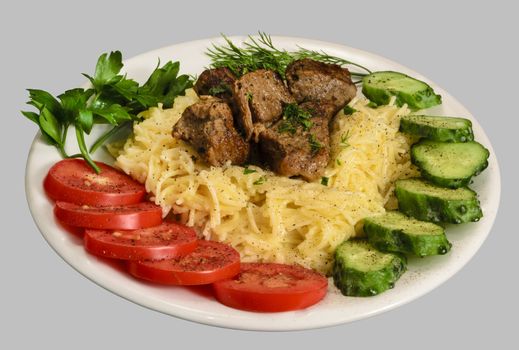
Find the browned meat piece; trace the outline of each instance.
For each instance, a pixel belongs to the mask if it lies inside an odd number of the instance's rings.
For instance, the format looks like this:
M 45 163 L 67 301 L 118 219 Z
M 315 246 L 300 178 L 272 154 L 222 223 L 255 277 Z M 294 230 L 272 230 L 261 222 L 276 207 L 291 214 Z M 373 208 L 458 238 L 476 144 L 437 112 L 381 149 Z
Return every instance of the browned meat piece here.
M 286 78 L 289 90 L 299 103 L 307 101 L 314 101 L 332 103 L 335 107 L 335 112 L 337 112 L 356 96 L 356 86 L 352 83 L 350 73 L 347 69 L 334 64 L 328 64 L 308 59 L 302 59 L 293 62 L 286 68 Z
M 334 115 L 335 109 L 334 105 L 314 102 L 307 102 L 298 106 L 303 110 L 309 112 L 311 116 L 309 120 L 311 124 L 298 122 L 293 120 L 285 119 L 279 121 L 270 128 L 262 132 L 259 137 L 260 147 L 264 161 L 269 164 L 272 170 L 281 175 L 288 176 L 301 176 L 308 180 L 314 180 L 321 176 L 329 160 L 330 147 L 329 128 L 329 122 Z
M 233 73 L 228 68 L 222 67 L 223 68 L 208 69 L 202 72 L 198 78 L 194 86 L 194 89 L 198 95 L 211 95 L 222 99 L 228 102 L 232 100 L 232 88 L 236 79 Z
M 236 105 L 239 112 L 236 116 L 237 125 L 242 129 L 247 140 L 252 136 L 256 139 L 260 132 L 279 119 L 283 111 L 283 105 L 295 102 L 280 77 L 274 71 L 260 69 L 244 75 L 234 83 L 233 94 Z
M 181 119 L 177 122 L 173 128 L 173 136 L 181 139 L 192 145 L 194 149 L 198 151 L 205 161 L 214 166 L 223 166 L 228 160 L 233 164 L 242 164 L 247 160 L 249 151 L 249 144 L 243 140 L 234 127 L 232 113 L 230 107 L 220 99 L 209 96 L 203 96 L 200 101 L 187 108 L 183 113 Z

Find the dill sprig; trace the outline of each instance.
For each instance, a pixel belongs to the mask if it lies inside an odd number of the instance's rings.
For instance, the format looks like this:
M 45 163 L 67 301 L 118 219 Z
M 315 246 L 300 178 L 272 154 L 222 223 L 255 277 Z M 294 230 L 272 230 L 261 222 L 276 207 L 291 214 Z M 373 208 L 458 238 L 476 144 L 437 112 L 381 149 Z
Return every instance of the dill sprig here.
M 301 47 L 296 51 L 289 51 L 275 47 L 270 36 L 263 32 L 258 32 L 257 38 L 249 35 L 248 40 L 243 43 L 243 47 L 236 46 L 229 38 L 222 34 L 226 44 L 222 45 L 214 45 L 205 52 L 211 58 L 211 66 L 215 68 L 224 67 L 228 67 L 235 75 L 240 76 L 258 69 L 266 69 L 275 71 L 284 79 L 286 67 L 292 62 L 299 59 L 307 58 L 326 63 L 331 63 L 343 66 L 353 66 L 361 69 L 366 72 L 351 72 L 352 76 L 362 77 L 372 72 L 369 69 L 357 63 L 338 57 L 330 55 L 323 51 L 309 50 Z

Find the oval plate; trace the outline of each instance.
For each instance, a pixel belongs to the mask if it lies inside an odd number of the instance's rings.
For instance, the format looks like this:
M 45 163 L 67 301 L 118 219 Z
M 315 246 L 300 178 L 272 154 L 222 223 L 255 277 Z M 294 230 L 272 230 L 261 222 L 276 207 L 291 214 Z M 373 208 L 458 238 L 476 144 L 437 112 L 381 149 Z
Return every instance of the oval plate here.
M 215 326 L 251 330 L 299 330 L 336 325 L 372 316 L 400 306 L 425 294 L 443 283 L 463 267 L 477 251 L 489 233 L 498 209 L 500 193 L 500 174 L 494 151 L 487 137 L 479 124 L 466 108 L 444 90 L 421 75 L 401 65 L 379 56 L 341 45 L 298 38 L 272 37 L 275 46 L 291 50 L 297 49 L 297 45 L 314 50 L 324 50 L 331 54 L 357 62 L 373 70 L 392 70 L 402 72 L 427 82 L 443 97 L 443 105 L 426 110 L 428 114 L 466 117 L 472 120 L 476 139 L 490 150 L 489 167 L 470 186 L 478 192 L 485 217 L 480 222 L 447 227 L 448 238 L 453 244 L 452 251 L 445 256 L 409 259 L 409 271 L 401 277 L 395 288 L 375 297 L 365 298 L 343 297 L 330 280 L 330 289 L 324 300 L 312 307 L 301 311 L 280 313 L 255 313 L 236 310 L 219 304 L 205 289 L 156 286 L 136 280 L 123 270 L 85 252 L 80 239 L 70 234 L 57 224 L 53 215 L 53 205 L 44 193 L 42 182 L 49 168 L 60 159 L 56 149 L 45 144 L 38 133 L 29 152 L 26 170 L 26 195 L 32 215 L 40 231 L 51 247 L 70 265 L 92 281 L 112 292 L 131 301 L 151 309 L 184 319 Z M 130 77 L 142 83 L 156 66 L 158 61 L 180 60 L 182 73 L 198 74 L 210 63 L 204 52 L 213 43 L 223 44 L 222 37 L 178 44 L 142 54 L 126 61 L 124 69 Z M 77 152 L 74 136 L 70 135 L 67 147 L 71 154 Z M 87 140 L 91 142 L 102 132 L 102 128 L 96 128 Z M 99 160 L 109 160 L 106 154 L 99 152 L 94 157 Z M 235 43 L 242 42 L 247 37 L 231 37 Z

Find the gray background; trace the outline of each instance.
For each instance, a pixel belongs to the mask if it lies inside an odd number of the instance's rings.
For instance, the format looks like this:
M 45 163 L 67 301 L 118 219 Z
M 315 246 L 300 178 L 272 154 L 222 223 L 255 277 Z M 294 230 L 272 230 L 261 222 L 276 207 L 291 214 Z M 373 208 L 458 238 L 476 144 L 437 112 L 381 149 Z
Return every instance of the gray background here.
M 511 347 L 517 327 L 517 261 L 518 233 L 514 214 L 517 196 L 517 100 L 518 73 L 517 12 L 505 1 L 492 1 L 482 5 L 474 2 L 362 1 L 355 3 L 324 1 L 308 2 L 262 1 L 162 2 L 148 1 L 122 5 L 93 0 L 84 2 L 20 1 L 0 5 L 2 133 L 0 139 L 1 147 L 3 199 L 0 203 L 2 220 L 0 293 L 1 349 L 51 347 L 55 349 L 133 348 L 213 345 L 257 349 L 277 347 L 314 348 L 323 346 L 377 348 L 395 345 L 401 348 L 425 349 L 479 346 Z M 238 34 L 254 33 L 259 29 L 274 34 L 305 37 L 340 43 L 382 55 L 401 63 L 427 76 L 458 98 L 478 119 L 490 137 L 499 159 L 503 176 L 503 194 L 499 215 L 491 234 L 477 255 L 463 270 L 442 286 L 418 300 L 393 311 L 369 319 L 327 329 L 287 333 L 263 333 L 236 331 L 195 324 L 148 310 L 120 298 L 90 282 L 62 261 L 45 242 L 33 222 L 26 204 L 23 184 L 26 156 L 36 128 L 19 114 L 26 100 L 25 88 L 36 87 L 57 93 L 84 83 L 80 72 L 91 72 L 99 53 L 119 48 L 127 58 L 152 49 L 184 41 L 217 36 L 219 32 Z

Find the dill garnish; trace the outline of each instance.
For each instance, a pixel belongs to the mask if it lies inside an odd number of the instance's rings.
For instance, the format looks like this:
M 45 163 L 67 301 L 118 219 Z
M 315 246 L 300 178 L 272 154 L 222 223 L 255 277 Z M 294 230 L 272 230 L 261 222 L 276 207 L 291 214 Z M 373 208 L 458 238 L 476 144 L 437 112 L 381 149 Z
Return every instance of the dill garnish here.
M 283 109 L 283 122 L 279 125 L 278 129 L 279 133 L 288 132 L 295 135 L 298 125 L 302 127 L 304 131 L 309 131 L 313 124 L 311 120 L 312 114 L 308 111 L 301 108 L 295 103 L 291 103 L 286 105 Z
M 245 175 L 251 174 L 252 173 L 256 173 L 257 171 L 253 169 L 251 169 L 247 167 L 245 167 L 243 173 Z
M 213 96 L 218 94 L 231 92 L 231 88 L 226 84 L 220 84 L 215 86 L 214 86 L 209 89 L 208 93 Z
M 261 185 L 265 183 L 267 179 L 266 176 L 261 176 L 261 177 L 257 179 L 257 180 L 253 182 L 253 185 Z
M 321 184 L 325 186 L 328 186 L 329 180 L 329 178 L 328 177 L 324 177 L 324 175 L 321 179 Z
M 341 135 L 339 146 L 342 148 L 346 148 L 350 146 L 349 142 L 348 144 L 349 135 L 349 131 L 347 131 L 347 132 Z
M 323 146 L 319 141 L 315 135 L 316 134 L 310 134 L 308 139 L 309 141 L 310 147 L 313 154 L 317 153 Z
M 259 32 L 257 37 L 249 35 L 247 41 L 243 42 L 242 47 L 238 47 L 228 38 L 222 34 L 226 44 L 222 45 L 214 45 L 205 52 L 211 58 L 211 66 L 215 68 L 226 67 L 230 69 L 235 75 L 240 76 L 252 71 L 260 69 L 266 69 L 275 71 L 284 79 L 286 67 L 292 62 L 300 59 L 307 58 L 326 63 L 337 64 L 343 66 L 353 66 L 361 69 L 365 72 L 351 72 L 351 76 L 362 77 L 372 72 L 367 68 L 354 62 L 338 57 L 330 55 L 323 51 L 308 50 L 300 46 L 297 51 L 288 51 L 276 48 L 272 42 L 271 36 L 263 32 Z

